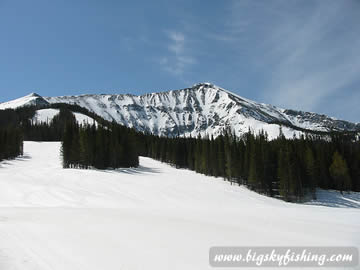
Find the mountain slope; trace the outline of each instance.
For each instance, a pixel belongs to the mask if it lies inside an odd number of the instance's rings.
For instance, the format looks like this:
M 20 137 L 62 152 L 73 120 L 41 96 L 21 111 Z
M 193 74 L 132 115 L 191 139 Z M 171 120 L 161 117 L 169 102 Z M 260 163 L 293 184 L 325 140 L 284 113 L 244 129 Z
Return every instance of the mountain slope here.
M 140 131 L 169 136 L 186 135 L 184 136 L 212 135 L 217 136 L 225 129 L 229 128 L 238 136 L 251 129 L 255 132 L 262 130 L 268 132 L 270 138 L 277 137 L 279 133 L 279 124 L 284 125 L 283 132 L 287 137 L 292 137 L 294 133 L 301 133 L 296 129 L 304 129 L 316 131 L 360 131 L 360 125 L 335 119 L 319 114 L 280 109 L 274 106 L 258 103 L 241 97 L 217 86 L 207 83 L 201 83 L 189 88 L 164 92 L 147 94 L 138 96 L 128 94 L 112 95 L 88 95 L 53 97 L 38 97 L 38 103 L 61 103 L 76 104 L 89 110 L 110 121 L 115 121 L 126 126 L 135 128 Z
M 181 170 L 148 158 L 141 158 L 139 168 L 110 171 L 61 169 L 60 143 L 24 142 L 25 157 L 0 163 L 0 270 L 26 270 L 125 269 L 197 269 L 210 269 L 208 251 L 213 246 L 360 246 L 358 234 L 360 223 L 359 198 L 356 194 L 337 194 L 339 198 L 330 206 L 336 206 L 342 199 L 344 208 L 314 206 L 289 203 L 260 195 L 243 187 L 231 185 L 219 178 L 209 177 L 187 170 Z M 346 201 L 347 197 L 355 202 Z
M 45 106 L 49 105 L 49 103 L 36 93 L 32 93 L 28 95 L 27 96 L 10 101 L 2 103 L 0 103 L 0 110 L 9 109 L 15 109 L 19 107 L 26 106 L 36 105 L 37 106 Z
M 59 109 L 47 108 L 49 109 L 41 109 L 37 110 L 35 115 L 32 120 L 33 123 L 50 123 L 56 115 L 58 115 L 60 111 Z M 97 126 L 98 124 L 95 119 L 81 113 L 75 112 L 73 112 L 73 116 L 74 115 L 77 122 L 77 123 L 90 125 L 94 124 Z

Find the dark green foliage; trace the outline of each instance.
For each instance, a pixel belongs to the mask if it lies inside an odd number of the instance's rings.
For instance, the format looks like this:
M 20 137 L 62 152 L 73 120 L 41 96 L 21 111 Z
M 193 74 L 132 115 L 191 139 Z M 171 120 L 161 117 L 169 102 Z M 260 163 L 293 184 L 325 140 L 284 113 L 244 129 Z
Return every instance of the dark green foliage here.
M 20 108 L 15 110 L 0 110 L 0 159 L 13 158 L 22 154 L 23 144 L 23 140 L 40 141 L 62 141 L 63 166 L 66 168 L 86 168 L 93 167 L 101 169 L 107 168 L 130 167 L 134 167 L 138 166 L 138 152 L 143 150 L 144 145 L 137 146 L 138 137 L 138 133 L 132 129 L 127 128 L 117 124 L 109 122 L 79 106 L 64 104 L 54 104 L 49 107 L 59 109 L 59 113 L 49 123 L 33 123 L 31 119 L 35 116 L 36 110 L 44 108 L 33 106 Z M 80 112 L 96 120 L 100 127 L 90 126 L 79 126 L 76 122 L 73 112 Z
M 0 159 L 15 157 L 22 153 L 22 139 L 40 141 L 63 141 L 62 150 L 64 168 L 87 168 L 94 167 L 99 169 L 125 167 L 134 167 L 138 165 L 138 155 L 147 156 L 173 165 L 179 168 L 187 168 L 206 175 L 221 177 L 232 183 L 243 184 L 256 191 L 270 196 L 279 197 L 288 201 L 299 201 L 307 194 L 311 194 L 314 198 L 316 188 L 360 191 L 360 145 L 358 137 L 354 133 L 312 134 L 300 138 L 286 139 L 281 132 L 276 140 L 268 141 L 267 136 L 264 132 L 254 136 L 250 131 L 239 138 L 227 131 L 215 138 L 211 137 L 185 138 L 179 137 L 173 138 L 161 137 L 140 133 L 128 128 L 104 120 L 97 115 L 75 105 L 57 104 L 50 106 L 60 109 L 60 113 L 49 123 L 36 125 L 29 120 L 33 118 L 38 107 L 29 107 L 12 110 L 0 111 Z M 80 126 L 76 123 L 74 116 L 70 111 L 82 113 L 91 117 L 99 123 L 98 128 L 94 125 Z
M 138 152 L 136 144 L 136 133 L 132 130 L 116 124 L 106 127 L 91 125 L 80 126 L 74 121 L 70 121 L 66 123 L 63 137 L 62 146 L 63 168 L 76 168 L 87 169 L 91 167 L 99 169 L 129 167 L 137 167 L 139 163 L 138 156 Z
M 307 146 L 305 152 L 305 158 L 304 156 L 305 161 L 306 177 L 308 184 L 308 185 L 313 196 L 313 198 L 316 198 L 315 191 L 317 185 L 316 168 L 315 161 L 314 157 L 313 152 L 310 147 Z
M 23 154 L 23 137 L 21 129 L 17 128 L 9 127 L 4 128 L 0 127 L 0 161 L 6 159 L 12 159 L 18 156 Z
M 214 139 L 215 138 L 170 138 L 139 134 L 138 137 L 144 149 L 140 154 L 169 163 L 179 168 L 187 168 L 206 175 L 221 177 L 232 183 L 245 184 L 250 188 L 260 193 L 281 198 L 288 201 L 300 201 L 307 193 L 315 197 L 316 188 L 360 191 L 359 175 L 360 155 L 360 147 L 359 142 L 354 136 L 334 134 L 328 141 L 319 136 L 308 136 L 299 138 L 287 139 L 283 136 L 279 136 L 276 140 L 268 141 L 267 136 L 264 132 L 254 136 L 250 131 L 239 139 L 228 131 Z M 348 165 L 346 176 L 340 179 L 334 170 L 329 170 L 333 162 L 332 157 L 335 151 L 341 151 L 344 161 L 340 165 L 344 166 L 345 160 Z
M 336 188 L 340 190 L 341 192 L 345 190 L 347 191 L 351 189 L 351 179 L 349 174 L 349 170 L 346 162 L 343 158 L 339 153 L 340 152 L 336 151 L 335 152 L 332 159 L 333 160 L 331 165 L 329 169 L 331 177 L 332 177 L 335 183 Z
M 74 118 L 73 112 L 78 112 L 88 116 L 94 119 L 102 126 L 110 126 L 111 122 L 106 121 L 97 115 L 83 108 L 76 105 L 64 104 L 52 104 L 45 108 L 50 108 L 59 109 L 60 113 L 52 119 L 54 120 L 47 123 L 35 123 L 31 120 L 35 115 L 37 110 L 44 109 L 44 107 L 34 106 L 22 107 L 15 110 L 0 110 L 1 114 L 0 121 L 0 126 L 7 126 L 20 127 L 23 132 L 24 141 L 61 141 L 64 131 L 65 123 Z
M 12 110 L 0 110 L 0 161 L 6 159 L 12 159 L 18 156 L 23 154 L 23 134 L 22 129 L 15 124 L 19 119 L 17 114 Z

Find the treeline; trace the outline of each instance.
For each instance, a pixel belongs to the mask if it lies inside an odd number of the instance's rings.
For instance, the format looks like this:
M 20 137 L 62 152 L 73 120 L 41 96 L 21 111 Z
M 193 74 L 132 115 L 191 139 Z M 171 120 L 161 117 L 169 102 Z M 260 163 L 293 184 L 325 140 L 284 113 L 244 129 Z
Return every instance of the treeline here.
M 0 127 L 0 161 L 6 159 L 13 159 L 23 154 L 23 138 L 21 130 L 17 128 L 10 127 L 4 128 Z
M 173 165 L 179 168 L 186 168 L 210 176 L 222 177 L 233 183 L 244 184 L 256 191 L 271 196 L 279 197 L 288 201 L 299 201 L 307 194 L 311 194 L 315 197 L 315 188 L 360 191 L 360 148 L 359 141 L 355 141 L 355 136 L 334 134 L 328 140 L 315 136 L 304 136 L 300 138 L 287 139 L 282 135 L 276 140 L 269 141 L 265 132 L 255 135 L 250 132 L 239 138 L 228 132 L 215 138 L 168 138 L 148 135 L 143 137 L 142 140 L 145 146 L 142 154 Z
M 360 146 L 359 139 L 352 133 L 346 134 L 336 133 L 327 135 L 326 139 L 322 136 L 314 134 L 303 136 L 299 138 L 287 139 L 282 134 L 275 140 L 269 141 L 266 133 L 254 134 L 248 132 L 239 138 L 228 132 L 215 138 L 169 138 L 140 133 L 115 123 L 108 122 L 82 108 L 74 105 L 56 104 L 60 112 L 49 123 L 39 124 L 34 124 L 31 120 L 35 115 L 37 107 L 28 107 L 15 110 L 0 111 L 0 159 L 15 157 L 22 153 L 22 140 L 49 141 L 62 141 L 63 168 L 96 168 L 100 169 L 126 167 L 136 167 L 139 163 L 138 155 L 147 156 L 173 165 L 179 168 L 186 168 L 210 176 L 222 177 L 232 183 L 243 184 L 256 191 L 267 195 L 281 198 L 288 201 L 298 201 L 308 194 L 312 194 L 315 198 L 315 188 L 360 191 Z M 71 111 L 78 111 L 96 119 L 99 125 L 79 125 Z
M 114 123 L 107 127 L 91 125 L 78 125 L 75 120 L 66 123 L 62 144 L 62 148 L 63 168 L 77 168 L 86 169 L 94 167 L 94 168 L 100 169 L 126 167 L 137 167 L 139 164 L 138 151 L 136 143 L 136 132 L 132 130 Z
M 13 124 L 12 120 L 16 117 L 11 110 L 0 110 L 0 160 L 11 159 L 23 154 L 23 135 L 22 130 Z
M 14 110 L 9 109 L 0 111 L 3 116 L 0 120 L 0 126 L 9 125 L 20 128 L 23 133 L 24 140 L 29 141 L 61 141 L 64 131 L 65 123 L 73 116 L 72 112 L 79 112 L 92 118 L 101 125 L 106 126 L 110 125 L 111 123 L 103 119 L 99 116 L 91 112 L 86 109 L 76 105 L 64 104 L 50 104 L 52 105 L 47 107 L 41 106 L 29 106 L 18 108 Z M 46 108 L 59 109 L 59 114 L 55 116 L 52 120 L 46 123 L 37 123 L 32 120 L 35 115 L 37 110 Z
M 15 157 L 22 152 L 23 139 L 31 141 L 62 141 L 63 166 L 66 168 L 88 168 L 92 167 L 100 169 L 124 167 L 137 167 L 139 162 L 138 155 L 138 147 L 136 141 L 139 135 L 135 130 L 127 128 L 118 124 L 107 121 L 83 108 L 76 105 L 62 104 L 54 104 L 48 108 L 59 109 L 59 113 L 50 121 L 46 123 L 37 123 L 32 120 L 38 109 L 44 109 L 44 107 L 32 106 L 19 108 L 15 110 L 0 110 L 0 160 L 2 156 L 9 158 Z M 77 122 L 73 112 L 78 112 L 93 118 L 96 121 L 91 125 L 79 125 Z M 2 127 L 5 127 L 4 132 Z
M 73 121 L 74 117 L 73 112 L 79 112 L 91 117 L 99 123 L 106 122 L 105 120 L 99 120 L 103 118 L 101 118 L 93 113 L 92 113 L 87 110 L 76 105 L 62 104 L 53 104 L 46 108 L 59 109 L 59 113 L 53 119 L 46 123 L 37 123 L 32 120 L 35 115 L 36 110 L 45 108 L 35 106 L 20 108 L 15 111 L 20 117 L 20 124 L 24 132 L 24 140 L 33 141 L 62 141 L 63 136 L 66 123 Z
M 29 141 L 61 141 L 64 128 L 64 124 L 68 115 L 65 111 L 68 111 L 66 107 L 60 108 L 60 114 L 56 116 L 53 120 L 48 123 L 36 123 L 32 121 L 33 117 L 35 116 L 36 110 L 43 107 L 31 106 L 27 107 L 22 107 L 15 110 L 10 109 L 4 110 L 0 110 L 0 126 L 15 127 L 19 129 L 22 133 L 23 139 Z

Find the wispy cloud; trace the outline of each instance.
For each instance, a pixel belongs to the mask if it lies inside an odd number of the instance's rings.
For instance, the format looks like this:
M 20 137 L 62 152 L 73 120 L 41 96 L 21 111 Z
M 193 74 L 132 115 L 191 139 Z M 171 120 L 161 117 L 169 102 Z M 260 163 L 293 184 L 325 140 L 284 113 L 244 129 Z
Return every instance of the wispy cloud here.
M 318 0 L 309 2 L 293 0 L 256 1 L 244 0 L 242 1 L 233 1 L 227 21 L 224 22 L 224 33 L 213 35 L 213 40 L 230 42 L 239 48 L 246 48 L 248 52 L 244 61 L 253 66 L 265 86 L 262 92 L 262 99 L 270 103 L 289 108 L 295 108 L 306 110 L 329 112 L 324 106 L 323 100 L 343 94 L 345 101 L 347 96 L 350 105 L 351 98 L 354 85 L 359 85 L 360 55 L 357 50 L 360 46 L 360 30 L 358 26 L 360 15 L 360 1 L 326 1 Z
M 186 46 L 187 42 L 186 37 L 183 33 L 174 31 L 168 31 L 167 34 L 168 43 L 167 47 L 168 53 L 160 59 L 160 63 L 165 70 L 177 76 L 182 76 L 188 67 L 196 62 L 194 57 L 190 55 Z
M 318 2 L 314 9 L 297 16 L 286 16 L 284 20 L 280 21 L 267 33 L 264 43 L 265 59 L 272 70 L 264 96 L 272 102 L 286 106 L 311 110 L 316 110 L 323 99 L 342 91 L 346 91 L 348 86 L 358 79 L 360 67 L 360 55 L 354 50 L 360 46 L 360 35 L 354 35 L 354 32 L 347 29 L 339 29 L 344 21 L 343 17 L 346 12 L 342 1 L 335 1 L 331 3 Z

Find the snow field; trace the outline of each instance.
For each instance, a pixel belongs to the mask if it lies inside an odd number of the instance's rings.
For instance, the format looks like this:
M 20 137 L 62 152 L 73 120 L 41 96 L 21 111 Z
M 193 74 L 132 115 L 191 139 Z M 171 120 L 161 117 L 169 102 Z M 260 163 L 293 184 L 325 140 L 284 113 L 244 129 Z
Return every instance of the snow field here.
M 352 205 L 342 205 L 346 208 L 311 205 L 292 204 L 266 197 L 239 186 L 233 186 L 219 178 L 204 176 L 188 170 L 179 170 L 148 158 L 140 157 L 140 168 L 121 169 L 112 171 L 61 169 L 60 143 L 25 142 L 25 157 L 0 163 L 0 270 L 23 270 L 122 269 L 212 269 L 208 262 L 208 251 L 211 246 L 274 246 L 278 245 L 297 246 L 360 246 L 360 210 L 356 208 L 359 197 L 351 193 Z M 321 200 L 328 199 L 323 205 L 339 206 L 341 197 L 332 205 L 326 192 L 321 191 Z

